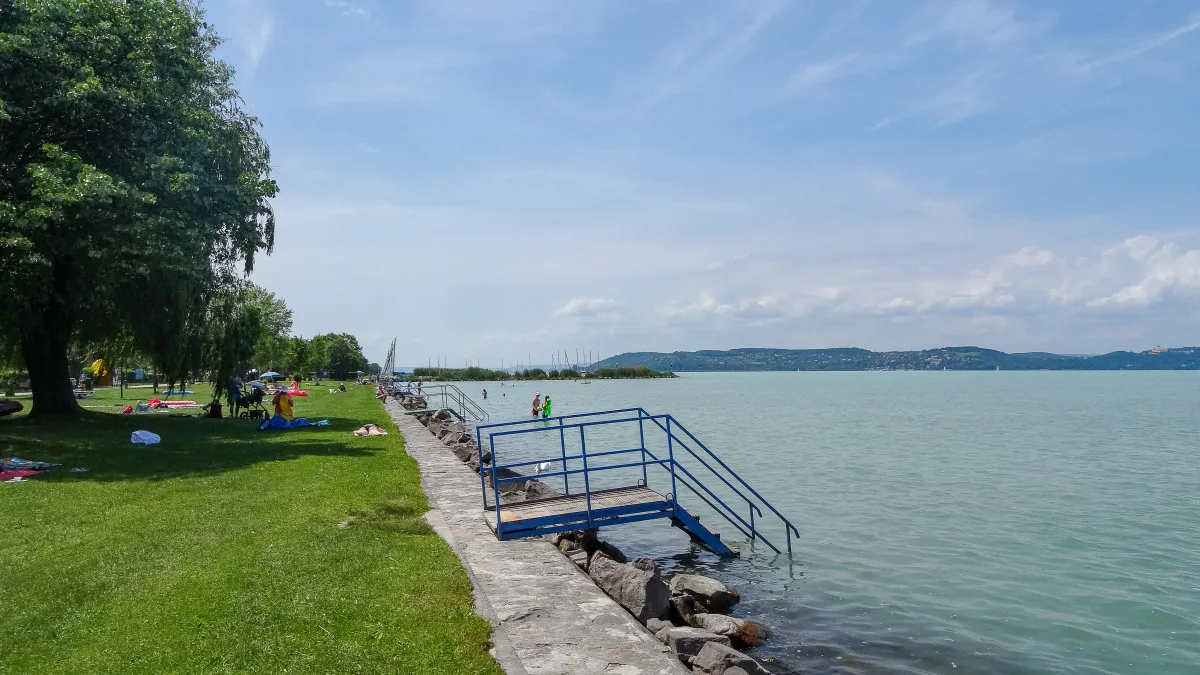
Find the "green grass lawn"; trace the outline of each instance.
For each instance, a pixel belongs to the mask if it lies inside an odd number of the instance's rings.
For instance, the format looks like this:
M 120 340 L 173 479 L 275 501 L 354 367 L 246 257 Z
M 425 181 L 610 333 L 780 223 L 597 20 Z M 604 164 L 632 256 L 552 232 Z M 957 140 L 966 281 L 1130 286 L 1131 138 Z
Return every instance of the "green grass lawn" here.
M 0 419 L 0 455 L 63 463 L 62 467 L 24 483 L 0 485 L 0 673 L 320 672 L 325 673 L 500 673 L 500 668 L 488 654 L 489 624 L 473 613 L 470 581 L 449 546 L 429 530 L 420 516 L 428 508 L 416 465 L 369 387 L 351 386 L 348 394 L 326 394 L 327 387 L 313 385 L 307 398 L 296 398 L 296 415 L 332 421 L 330 427 L 257 433 L 254 421 L 196 419 L 160 413 L 115 416 L 116 391 L 102 392 L 79 422 Z M 380 423 L 391 436 L 354 438 L 350 431 L 366 422 Z M 131 445 L 131 431 L 143 428 L 162 435 L 161 445 Z M 87 467 L 88 473 L 68 473 L 71 467 Z

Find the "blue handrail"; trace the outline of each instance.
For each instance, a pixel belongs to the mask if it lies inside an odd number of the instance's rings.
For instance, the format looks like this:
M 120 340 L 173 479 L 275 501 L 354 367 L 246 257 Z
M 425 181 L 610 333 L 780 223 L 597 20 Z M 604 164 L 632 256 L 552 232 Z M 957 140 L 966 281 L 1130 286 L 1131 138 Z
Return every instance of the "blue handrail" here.
M 593 526 L 590 473 L 615 469 L 642 468 L 642 485 L 648 483 L 648 468 L 652 466 L 669 472 L 672 483 L 670 501 L 674 510 L 680 509 L 677 490 L 680 483 L 745 536 L 753 540 L 760 539 L 774 551 L 781 551 L 758 530 L 755 516 L 763 516 L 761 505 L 779 519 L 785 528 L 788 554 L 792 554 L 792 535 L 800 536 L 798 529 L 756 490 L 670 414 L 652 415 L 640 406 L 603 411 L 480 425 L 475 428 L 480 462 L 480 476 L 484 508 L 489 509 L 487 475 L 492 475 L 491 487 L 498 531 L 503 529 L 500 512 L 499 487 L 501 483 L 562 476 L 566 493 L 570 494 L 569 476 L 583 474 L 587 526 Z M 525 461 L 501 464 L 497 460 L 496 439 L 500 437 L 557 431 L 560 439 L 560 471 L 540 473 L 533 476 L 519 475 L 500 477 L 499 472 L 539 464 L 547 460 Z M 591 427 L 634 423 L 638 424 L 639 447 L 591 453 L 587 452 L 586 428 Z M 725 502 L 688 468 L 679 463 L 675 453 L 676 445 L 693 458 L 709 473 L 716 477 L 733 493 L 746 502 L 748 519 Z M 648 420 L 665 433 L 668 456 L 663 460 L 647 449 L 644 423 Z M 640 452 L 642 460 L 595 467 L 588 462 L 600 457 L 620 455 Z M 567 455 L 565 434 L 568 429 L 579 429 L 580 454 Z M 486 430 L 492 459 L 491 469 L 485 468 L 482 461 L 483 448 L 482 437 Z M 569 469 L 570 460 L 581 460 L 583 469 Z M 692 443 L 714 462 L 716 467 L 692 448 Z

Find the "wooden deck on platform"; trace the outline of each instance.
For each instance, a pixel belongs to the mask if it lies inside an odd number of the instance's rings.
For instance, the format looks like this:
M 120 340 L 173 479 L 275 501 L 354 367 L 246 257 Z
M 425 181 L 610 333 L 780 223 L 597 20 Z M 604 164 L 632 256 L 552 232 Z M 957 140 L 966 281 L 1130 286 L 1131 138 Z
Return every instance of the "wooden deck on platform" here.
M 583 494 L 578 494 L 527 502 L 501 505 L 500 516 L 506 527 L 527 524 L 534 527 L 538 524 L 565 523 L 586 518 L 587 508 L 587 497 Z M 591 491 L 591 509 L 594 517 L 598 515 L 654 511 L 658 506 L 667 507 L 671 503 L 664 495 L 642 486 Z M 491 529 L 496 530 L 496 512 L 494 506 L 485 511 L 485 517 Z

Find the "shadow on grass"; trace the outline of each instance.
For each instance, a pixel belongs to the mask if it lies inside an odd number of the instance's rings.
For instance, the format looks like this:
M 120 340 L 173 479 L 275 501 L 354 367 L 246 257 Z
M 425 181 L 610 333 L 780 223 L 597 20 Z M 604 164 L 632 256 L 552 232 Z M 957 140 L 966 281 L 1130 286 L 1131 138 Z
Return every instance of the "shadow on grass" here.
M 256 431 L 257 421 L 226 418 L 218 420 L 166 414 L 117 415 L 87 412 L 75 420 L 42 420 L 23 418 L 0 422 L 0 455 L 62 464 L 50 472 L 30 479 L 56 481 L 108 481 L 208 476 L 261 463 L 291 460 L 304 456 L 365 457 L 392 447 L 386 437 L 355 437 L 350 433 L 362 424 L 361 420 L 331 417 L 329 426 L 283 431 Z M 148 446 L 130 443 L 130 434 L 139 428 L 161 435 L 162 443 Z M 70 473 L 72 467 L 87 468 L 88 472 Z

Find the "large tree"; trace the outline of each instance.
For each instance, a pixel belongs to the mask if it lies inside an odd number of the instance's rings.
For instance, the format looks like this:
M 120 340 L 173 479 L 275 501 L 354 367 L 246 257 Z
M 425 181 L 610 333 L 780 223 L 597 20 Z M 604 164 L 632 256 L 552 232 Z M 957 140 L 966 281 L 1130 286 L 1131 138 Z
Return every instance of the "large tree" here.
M 251 359 L 253 366 L 263 371 L 285 368 L 284 364 L 288 345 L 288 339 L 291 332 L 293 313 L 282 298 L 261 287 L 251 284 L 245 291 L 245 304 L 257 308 L 261 324 L 261 332 L 252 352 Z
M 219 41 L 192 1 L 175 0 L 0 0 L 0 348 L 19 347 L 34 391 L 34 414 L 70 413 L 79 410 L 70 389 L 66 350 L 73 338 L 97 342 L 118 331 L 128 331 L 140 349 L 171 375 L 186 373 L 205 352 L 203 323 L 214 320 L 209 305 L 252 269 L 255 253 L 272 248 L 275 224 L 268 200 L 277 190 L 269 175 L 269 151 L 232 85 L 233 70 L 213 56 Z

